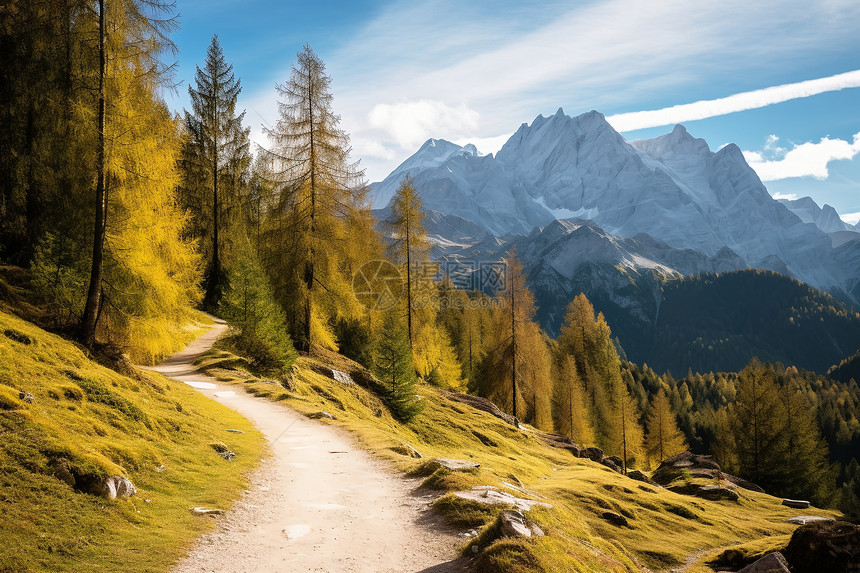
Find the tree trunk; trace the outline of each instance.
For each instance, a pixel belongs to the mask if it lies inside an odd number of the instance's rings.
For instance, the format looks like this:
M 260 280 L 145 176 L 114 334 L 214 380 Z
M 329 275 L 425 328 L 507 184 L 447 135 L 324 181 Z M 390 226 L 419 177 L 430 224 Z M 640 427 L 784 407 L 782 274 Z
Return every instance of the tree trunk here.
M 98 130 L 97 179 L 91 274 L 86 301 L 80 327 L 80 336 L 83 343 L 91 349 L 94 344 L 99 313 L 103 266 L 103 258 L 106 229 L 107 199 L 105 168 L 105 71 L 106 67 L 105 46 L 105 0 L 98 0 L 99 10 L 99 71 Z

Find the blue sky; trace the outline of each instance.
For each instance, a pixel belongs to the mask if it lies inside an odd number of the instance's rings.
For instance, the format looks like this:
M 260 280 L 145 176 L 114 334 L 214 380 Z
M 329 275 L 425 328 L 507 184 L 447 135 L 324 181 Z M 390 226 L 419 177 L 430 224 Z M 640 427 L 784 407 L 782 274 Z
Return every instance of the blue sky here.
M 215 32 L 244 87 L 240 101 L 254 140 L 265 145 L 261 124 L 277 121 L 274 83 L 286 80 L 297 51 L 307 42 L 322 57 L 333 80 L 334 106 L 371 181 L 380 180 L 430 137 L 475 143 L 481 152 L 495 152 L 520 124 L 563 108 L 569 116 L 597 109 L 630 140 L 652 137 L 668 132 L 674 123 L 682 122 L 694 136 L 704 138 L 714 150 L 730 142 L 738 144 L 774 196 L 812 196 L 819 204 L 830 203 L 848 220 L 860 219 L 860 86 L 860 3 L 855 0 L 726 0 L 704 3 L 687 0 L 630 0 L 541 2 L 425 0 L 421 2 L 359 0 L 302 2 L 271 0 L 176 0 L 181 28 L 173 37 L 180 49 L 176 78 L 182 82 L 176 94 L 167 94 L 168 103 L 178 111 L 187 106 L 187 85 Z M 634 113 L 665 109 L 659 115 Z

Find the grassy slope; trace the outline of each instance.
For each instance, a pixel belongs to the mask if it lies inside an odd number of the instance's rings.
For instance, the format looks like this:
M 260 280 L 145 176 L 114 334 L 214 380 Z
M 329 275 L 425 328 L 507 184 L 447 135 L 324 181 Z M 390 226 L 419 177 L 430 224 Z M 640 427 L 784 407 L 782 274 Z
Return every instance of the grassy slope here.
M 419 390 L 427 406 L 424 412 L 407 426 L 394 421 L 376 396 L 358 386 L 345 386 L 313 371 L 313 362 L 300 357 L 293 379 L 294 392 L 250 376 L 243 360 L 218 347 L 200 362 L 214 377 L 243 386 L 249 392 L 284 403 L 306 414 L 326 410 L 337 418 L 332 423 L 350 429 L 365 448 L 392 461 L 403 472 L 422 472 L 422 462 L 396 453 L 393 449 L 405 443 L 417 448 L 425 458 L 450 457 L 481 462 L 480 471 L 451 473 L 441 469 L 427 478 L 426 486 L 451 491 L 481 485 L 503 486 L 520 480 L 524 486 L 555 506 L 553 510 L 535 509 L 529 513 L 549 535 L 534 541 L 500 542 L 490 548 L 480 563 L 487 570 L 524 571 L 639 571 L 638 564 L 656 571 L 682 565 L 689 556 L 701 553 L 702 559 L 714 556 L 706 550 L 755 541 L 744 550 L 752 553 L 781 545 L 794 527 L 784 520 L 799 513 L 829 515 L 833 512 L 811 509 L 800 512 L 783 507 L 777 498 L 744 490 L 741 502 L 713 501 L 680 495 L 626 478 L 594 462 L 573 458 L 568 452 L 549 447 L 531 433 L 519 431 L 490 415 L 449 399 L 430 386 Z M 455 524 L 464 528 L 490 526 L 497 513 L 446 494 L 437 501 L 435 506 Z M 600 517 L 607 509 L 627 516 L 630 527 L 615 527 Z M 689 571 L 711 571 L 698 562 Z
M 166 571 L 177 561 L 197 536 L 214 526 L 211 519 L 190 514 L 191 506 L 224 507 L 237 497 L 245 485 L 244 476 L 261 456 L 264 440 L 244 418 L 183 385 L 149 373 L 130 378 L 93 363 L 75 345 L 0 311 L 0 525 L 0 571 Z M 106 475 L 127 475 L 137 487 L 139 493 L 130 499 L 111 501 L 77 491 L 57 477 L 63 464 L 79 472 Z M 222 460 L 208 444 L 223 441 L 238 455 L 232 463 Z M 34 395 L 32 404 L 19 399 L 22 391 Z M 242 434 L 226 432 L 227 427 L 242 430 Z

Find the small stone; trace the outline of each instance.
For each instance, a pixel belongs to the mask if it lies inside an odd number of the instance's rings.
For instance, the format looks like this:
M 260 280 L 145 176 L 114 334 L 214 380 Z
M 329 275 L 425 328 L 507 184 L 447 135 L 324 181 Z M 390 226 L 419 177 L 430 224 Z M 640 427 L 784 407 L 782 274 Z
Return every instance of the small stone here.
M 228 447 L 221 442 L 209 444 L 222 458 L 228 461 L 232 461 L 232 460 L 236 455 L 234 452 L 230 451 Z
M 34 395 L 28 392 L 22 391 L 19 394 L 19 398 L 23 401 L 27 403 L 32 403 L 35 399 Z
M 190 511 L 196 515 L 220 515 L 226 511 L 222 509 L 217 509 L 201 507 L 194 507 Z
M 232 433 L 243 434 L 244 432 L 244 431 L 236 429 L 226 429 L 226 431 Z
M 336 418 L 331 414 L 325 411 L 320 411 L 318 412 L 306 414 L 306 417 L 313 419 L 322 419 L 335 420 Z

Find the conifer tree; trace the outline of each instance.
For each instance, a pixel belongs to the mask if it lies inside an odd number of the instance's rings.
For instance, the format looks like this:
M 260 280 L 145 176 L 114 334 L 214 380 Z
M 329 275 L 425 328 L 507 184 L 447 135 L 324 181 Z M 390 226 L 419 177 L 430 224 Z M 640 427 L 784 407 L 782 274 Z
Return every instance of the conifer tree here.
M 216 34 L 211 40 L 203 69 L 196 67 L 195 85 L 188 88 L 192 110 L 184 112 L 184 123 L 187 139 L 183 147 L 182 162 L 183 178 L 181 198 L 184 205 L 192 215 L 192 235 L 200 241 L 206 262 L 204 307 L 212 309 L 217 305 L 225 283 L 224 256 L 225 233 L 231 224 L 236 225 L 244 222 L 239 212 L 243 192 L 248 183 L 251 160 L 249 149 L 249 129 L 242 126 L 245 111 L 237 114 L 236 107 L 242 83 L 234 74 L 232 65 L 227 63 Z
M 786 423 L 786 414 L 781 405 L 775 374 L 757 359 L 753 359 L 739 374 L 736 400 L 728 408 L 725 432 L 719 438 L 727 444 L 720 448 L 731 456 L 721 461 L 721 466 L 775 493 L 784 489 L 788 469 L 785 465 L 787 446 L 783 433 Z
M 411 177 L 407 173 L 396 192 L 390 205 L 391 213 L 388 225 L 394 240 L 390 247 L 395 262 L 402 266 L 404 275 L 406 316 L 410 347 L 414 350 L 414 339 L 418 328 L 416 314 L 417 299 L 422 298 L 419 291 L 427 291 L 427 277 L 423 270 L 429 263 L 429 245 L 423 223 L 424 213 L 421 199 Z
M 276 186 L 269 213 L 265 240 L 265 258 L 278 295 L 285 309 L 301 308 L 300 313 L 292 316 L 298 343 L 307 352 L 316 344 L 333 347 L 337 345 L 328 319 L 349 314 L 357 303 L 350 286 L 352 277 L 348 272 L 356 267 L 347 260 L 352 253 L 342 247 L 345 243 L 360 242 L 364 238 L 347 237 L 347 223 L 355 210 L 366 208 L 363 174 L 349 159 L 349 137 L 339 127 L 340 118 L 332 110 L 331 81 L 320 58 L 306 45 L 299 53 L 287 83 L 277 85 L 280 118 L 274 128 L 266 130 L 272 144 L 267 152 Z
M 384 326 L 376 344 L 374 364 L 374 371 L 386 390 L 384 400 L 393 416 L 400 421 L 408 422 L 420 413 L 424 405 L 415 395 L 417 380 L 412 362 L 412 352 L 409 345 L 408 332 L 397 314 L 390 312 L 385 321 Z
M 676 419 L 662 385 L 653 399 L 646 426 L 647 431 L 646 444 L 648 459 L 653 463 L 659 464 L 667 458 L 682 452 L 688 448 L 685 437 L 678 427 Z
M 296 354 L 287 332 L 285 316 L 283 310 L 276 301 L 269 280 L 254 254 L 247 253 L 240 257 L 230 270 L 226 289 L 223 295 L 220 307 L 221 315 L 239 332 L 232 340 L 241 352 L 254 359 L 258 366 L 270 369 L 287 370 L 295 360 Z
M 512 249 L 505 260 L 505 288 L 497 293 L 497 307 L 493 310 L 487 345 L 488 350 L 478 366 L 476 374 L 470 381 L 471 390 L 493 401 L 505 411 L 545 429 L 551 429 L 552 407 L 551 357 L 547 349 L 547 344 L 538 325 L 533 320 L 535 311 L 533 294 L 525 285 L 525 275 L 516 254 Z
M 559 432 L 568 436 L 577 443 L 584 446 L 594 444 L 594 433 L 591 426 L 586 405 L 584 388 L 576 366 L 575 359 L 572 355 L 567 355 L 562 360 L 562 364 L 557 367 L 554 390 L 554 403 L 556 426 Z

